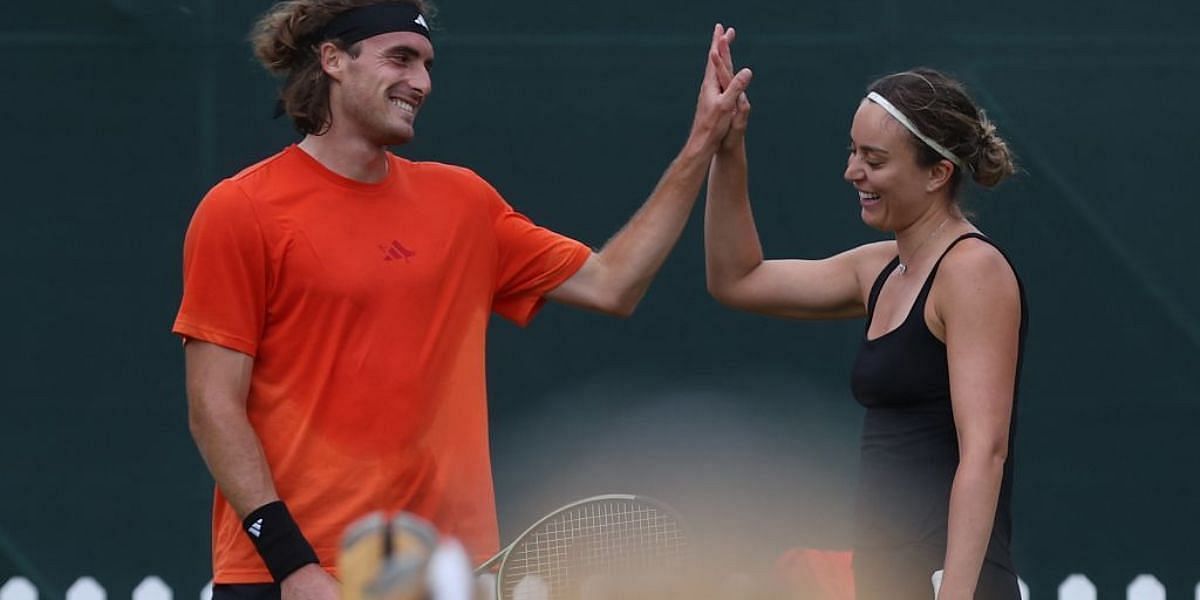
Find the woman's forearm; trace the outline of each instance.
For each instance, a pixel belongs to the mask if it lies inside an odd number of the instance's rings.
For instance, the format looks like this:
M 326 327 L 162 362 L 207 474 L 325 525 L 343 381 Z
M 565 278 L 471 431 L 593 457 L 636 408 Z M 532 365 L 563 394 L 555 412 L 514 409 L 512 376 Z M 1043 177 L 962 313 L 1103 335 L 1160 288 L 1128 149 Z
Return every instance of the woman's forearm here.
M 708 289 L 718 300 L 739 280 L 763 262 L 763 255 L 749 202 L 747 158 L 744 139 L 732 147 L 722 149 L 713 159 L 709 175 L 705 217 L 705 241 Z
M 938 598 L 942 600 L 971 599 L 974 594 L 993 528 L 1004 468 L 1005 457 L 995 453 L 984 453 L 979 456 L 965 456 L 961 459 L 953 481 L 950 499 L 947 545 L 942 584 Z

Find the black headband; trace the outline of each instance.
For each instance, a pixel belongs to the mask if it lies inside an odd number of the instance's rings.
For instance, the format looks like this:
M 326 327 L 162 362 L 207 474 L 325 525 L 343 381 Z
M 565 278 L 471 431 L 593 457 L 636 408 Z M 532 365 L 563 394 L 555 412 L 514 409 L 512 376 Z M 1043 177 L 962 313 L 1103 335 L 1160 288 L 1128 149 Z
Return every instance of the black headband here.
M 431 40 L 429 29 L 424 17 L 415 5 L 407 2 L 388 2 L 354 8 L 339 14 L 311 36 L 312 43 L 318 43 L 332 39 L 338 39 L 348 45 L 380 34 L 394 32 L 410 32 L 420 34 Z

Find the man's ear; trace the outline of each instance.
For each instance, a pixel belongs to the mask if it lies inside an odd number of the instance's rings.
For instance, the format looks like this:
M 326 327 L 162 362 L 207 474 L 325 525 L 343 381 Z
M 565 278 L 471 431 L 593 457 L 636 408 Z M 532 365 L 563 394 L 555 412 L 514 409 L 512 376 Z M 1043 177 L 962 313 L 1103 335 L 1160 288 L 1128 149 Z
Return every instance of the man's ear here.
M 345 65 L 346 53 L 338 48 L 333 42 L 327 41 L 320 44 L 318 48 L 318 52 L 322 70 L 333 80 L 340 81 L 340 75 Z

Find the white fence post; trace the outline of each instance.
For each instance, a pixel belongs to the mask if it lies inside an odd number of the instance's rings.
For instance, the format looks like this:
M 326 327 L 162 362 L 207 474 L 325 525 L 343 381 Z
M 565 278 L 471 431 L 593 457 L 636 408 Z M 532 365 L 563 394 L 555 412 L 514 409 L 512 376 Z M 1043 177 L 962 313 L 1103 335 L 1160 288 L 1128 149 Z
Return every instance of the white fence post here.
M 66 596 L 66 600 L 106 600 L 106 593 L 104 589 L 94 578 L 85 576 L 78 579 L 67 591 Z
M 173 593 L 170 587 L 160 578 L 156 576 L 147 576 L 134 590 L 132 596 L 132 600 L 173 600 Z
M 1093 583 L 1085 576 L 1081 574 L 1072 574 L 1064 580 L 1058 589 L 1058 600 L 1096 600 L 1097 596 L 1097 591 Z
M 38 596 L 37 590 L 29 580 L 23 577 L 16 576 L 8 580 L 3 587 L 0 587 L 0 600 L 37 600 Z
M 213 582 L 209 581 L 201 590 L 199 596 L 200 600 L 212 600 L 213 590 Z
M 1166 600 L 1166 592 L 1164 586 L 1152 575 L 1140 575 L 1127 587 L 1127 600 Z

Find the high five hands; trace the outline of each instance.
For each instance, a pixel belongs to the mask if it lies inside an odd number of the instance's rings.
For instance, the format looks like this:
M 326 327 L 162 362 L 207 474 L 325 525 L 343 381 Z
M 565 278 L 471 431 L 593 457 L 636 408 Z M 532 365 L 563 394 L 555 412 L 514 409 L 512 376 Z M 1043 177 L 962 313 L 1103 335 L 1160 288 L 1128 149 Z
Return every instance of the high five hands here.
M 725 150 L 734 148 L 743 141 L 748 122 L 751 106 L 745 91 L 748 86 L 749 69 L 743 68 L 735 76 L 730 46 L 734 40 L 736 33 L 732 27 L 725 29 L 718 23 L 714 37 L 714 48 L 710 49 L 709 58 L 709 67 L 714 70 L 719 89 L 725 92 L 737 91 L 734 112 L 729 129 L 722 141 L 721 148 Z M 738 85 L 738 78 L 747 73 L 747 82 L 743 85 Z
M 744 68 L 734 73 L 730 48 L 735 36 L 734 28 L 727 29 L 718 23 L 714 28 L 704 76 L 701 86 L 691 136 L 707 150 L 711 151 L 737 144 L 746 128 L 750 106 L 745 94 L 753 75 L 750 69 Z M 729 138 L 736 138 L 732 143 Z

